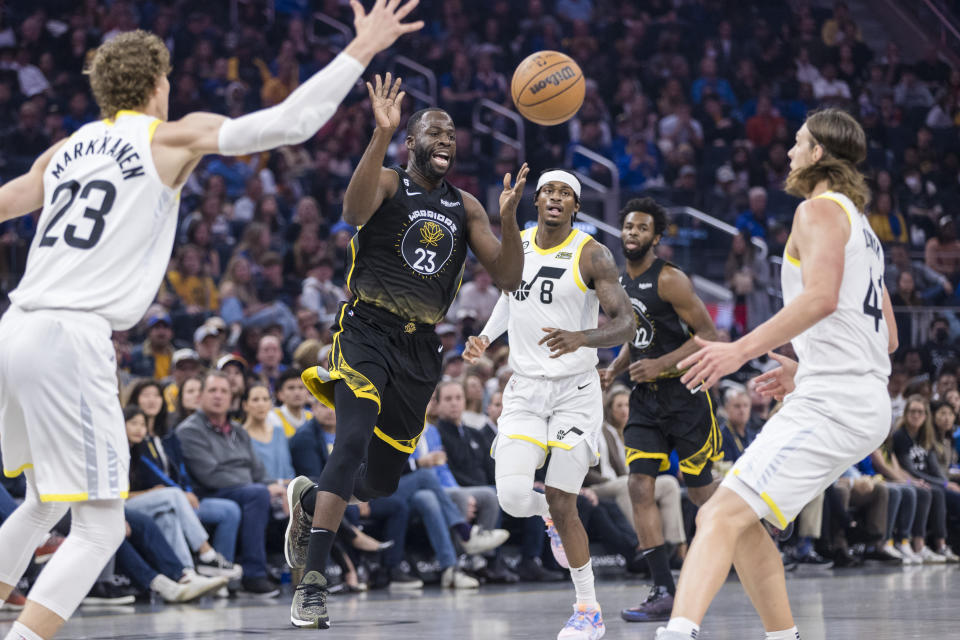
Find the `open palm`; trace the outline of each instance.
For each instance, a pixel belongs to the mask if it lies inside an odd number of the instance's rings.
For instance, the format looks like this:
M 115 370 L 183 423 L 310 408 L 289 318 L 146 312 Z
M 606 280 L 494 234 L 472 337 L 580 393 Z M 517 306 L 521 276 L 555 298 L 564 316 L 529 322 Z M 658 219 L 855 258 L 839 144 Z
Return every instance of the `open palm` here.
M 523 194 L 529 169 L 525 162 L 518 172 L 516 182 L 511 188 L 511 173 L 505 174 L 503 182 L 503 190 L 499 197 L 499 201 L 501 212 L 511 210 L 515 212 L 518 205 Z
M 391 73 L 387 71 L 385 82 L 378 73 L 375 77 L 375 85 L 366 82 L 376 123 L 377 128 L 394 130 L 398 127 L 401 115 L 401 105 L 406 92 L 400 91 L 401 81 L 399 77 L 392 81 Z

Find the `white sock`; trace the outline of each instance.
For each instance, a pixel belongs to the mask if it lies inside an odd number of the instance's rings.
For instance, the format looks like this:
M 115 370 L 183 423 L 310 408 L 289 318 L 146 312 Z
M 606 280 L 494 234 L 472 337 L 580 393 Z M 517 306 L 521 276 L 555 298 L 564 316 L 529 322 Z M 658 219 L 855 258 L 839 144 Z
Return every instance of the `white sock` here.
M 199 559 L 203 562 L 213 562 L 216 558 L 217 552 L 211 547 L 206 551 L 198 554 Z
M 666 628 L 667 631 L 674 631 L 689 635 L 690 639 L 697 639 L 699 632 L 699 625 L 688 619 L 681 617 L 676 617 L 670 619 Z
M 800 640 L 800 635 L 795 625 L 789 629 L 771 632 L 770 631 L 766 632 L 765 640 Z
M 18 621 L 13 624 L 11 629 L 4 639 L 7 640 L 44 640 L 41 636 L 35 633 Z
M 575 587 L 578 605 L 585 605 L 589 607 L 598 607 L 594 584 L 594 575 L 592 571 L 592 561 L 588 561 L 586 564 L 578 568 L 570 568 L 571 577 Z

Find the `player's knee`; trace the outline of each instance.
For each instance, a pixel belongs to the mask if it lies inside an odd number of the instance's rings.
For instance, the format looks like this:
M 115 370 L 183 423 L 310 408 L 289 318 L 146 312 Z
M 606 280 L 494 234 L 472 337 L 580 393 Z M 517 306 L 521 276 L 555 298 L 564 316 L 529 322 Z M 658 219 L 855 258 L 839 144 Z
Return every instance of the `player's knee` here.
M 634 473 L 629 475 L 628 488 L 631 500 L 634 504 L 641 505 L 652 506 L 655 501 L 655 478 L 644 474 L 638 474 Z
M 532 497 L 533 487 L 526 477 L 520 476 L 508 476 L 497 479 L 497 494 L 499 503 L 504 512 L 511 516 L 520 518 L 532 515 Z
M 568 521 L 579 517 L 577 509 L 577 495 L 568 493 L 559 489 L 547 486 L 545 493 L 551 517 L 557 526 L 561 527 Z

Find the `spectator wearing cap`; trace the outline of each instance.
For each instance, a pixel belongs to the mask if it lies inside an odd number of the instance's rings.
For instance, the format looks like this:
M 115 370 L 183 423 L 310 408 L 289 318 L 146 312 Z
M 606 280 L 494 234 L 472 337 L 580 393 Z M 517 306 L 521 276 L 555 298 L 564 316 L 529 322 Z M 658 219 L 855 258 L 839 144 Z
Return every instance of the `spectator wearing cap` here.
M 172 324 L 170 316 L 165 313 L 155 313 L 147 318 L 146 326 L 147 330 L 147 338 L 142 344 L 135 346 L 131 355 L 131 374 L 138 377 L 145 377 L 160 380 L 165 379 L 170 375 L 174 350 L 172 344 Z
M 748 193 L 748 197 L 749 209 L 741 213 L 738 217 L 735 225 L 739 231 L 748 231 L 751 237 L 755 237 L 766 238 L 768 221 L 767 210 L 767 192 L 765 188 L 757 186 L 751 188 Z
M 288 439 L 292 437 L 301 426 L 313 417 L 312 412 L 305 407 L 309 398 L 308 392 L 301 379 L 299 371 L 292 369 L 287 369 L 279 375 L 276 384 L 276 398 L 282 405 L 274 408 L 266 415 L 266 421 L 271 427 L 280 429 Z
M 227 418 L 232 394 L 226 374 L 219 371 L 211 371 L 205 376 L 200 400 L 200 408 L 177 428 L 176 434 L 181 444 L 184 462 L 199 496 L 222 498 L 236 502 L 241 508 L 242 513 L 238 560 L 243 568 L 242 584 L 246 591 L 265 596 L 275 596 L 280 592 L 267 578 L 265 535 L 270 518 L 271 496 L 284 496 L 285 488 L 268 474 L 253 449 L 249 434 Z
M 273 335 L 264 335 L 259 340 L 256 354 L 257 362 L 253 368 L 252 373 L 261 379 L 271 390 L 271 395 L 276 392 L 277 384 L 280 374 L 288 368 L 282 363 L 283 357 L 283 351 L 280 339 Z
M 952 216 L 944 215 L 939 218 L 937 235 L 927 240 L 925 247 L 925 262 L 927 266 L 955 283 L 960 272 L 960 242 L 956 238 L 954 222 Z
M 332 282 L 334 271 L 333 263 L 329 258 L 323 257 L 314 261 L 307 272 L 307 276 L 302 283 L 302 290 L 299 301 L 301 306 L 317 313 L 321 322 L 328 324 L 332 323 L 340 302 L 346 299 L 346 295 L 343 289 Z
M 459 344 L 457 326 L 451 323 L 442 323 L 437 325 L 436 332 L 440 338 L 442 348 L 445 355 L 451 353 L 462 353 L 462 345 Z
M 198 356 L 200 364 L 203 368 L 212 368 L 219 359 L 225 339 L 225 324 L 215 316 L 196 329 L 193 336 L 194 348 Z
M 246 392 L 246 374 L 248 367 L 246 360 L 240 356 L 233 354 L 223 355 L 217 362 L 215 368 L 226 374 L 232 396 L 228 417 L 232 420 L 242 420 L 242 400 Z
M 739 193 L 735 175 L 733 170 L 729 165 L 725 164 L 717 168 L 715 175 L 715 184 L 707 201 L 710 214 L 725 221 L 733 221 L 736 216 L 736 206 Z
M 477 264 L 473 274 L 473 279 L 463 285 L 455 301 L 447 315 L 447 319 L 461 320 L 469 315 L 466 312 L 472 311 L 476 326 L 483 327 L 500 297 L 500 291 L 493 286 L 489 273 L 481 266 Z
M 168 412 L 173 413 L 176 409 L 180 387 L 189 378 L 200 374 L 202 367 L 197 351 L 187 348 L 175 350 L 172 358 L 171 383 L 164 388 L 164 397 L 167 406 Z

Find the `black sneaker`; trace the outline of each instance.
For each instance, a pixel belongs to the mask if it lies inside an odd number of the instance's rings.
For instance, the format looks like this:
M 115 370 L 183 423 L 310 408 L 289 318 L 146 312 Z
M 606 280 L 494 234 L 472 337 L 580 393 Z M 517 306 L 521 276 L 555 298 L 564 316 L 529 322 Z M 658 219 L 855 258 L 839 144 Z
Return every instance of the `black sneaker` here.
M 674 602 L 674 596 L 670 594 L 666 587 L 655 585 L 651 589 L 646 599 L 636 607 L 622 610 L 621 617 L 628 622 L 639 622 L 668 621 L 670 617 Z
M 229 580 L 234 580 L 242 578 L 242 567 L 238 564 L 232 563 L 228 561 L 217 551 L 214 558 L 210 561 L 206 562 L 198 558 L 195 563 L 195 569 L 198 574 L 210 577 L 225 577 Z
M 312 522 L 310 515 L 306 513 L 301 504 L 301 496 L 315 485 L 307 476 L 299 476 L 288 484 L 286 496 L 290 515 L 285 535 L 284 553 L 287 564 L 294 569 L 302 569 L 306 567 L 308 546 Z
M 114 580 L 106 580 L 96 582 L 88 594 L 83 600 L 81 604 L 84 606 L 117 606 L 134 604 L 135 600 L 136 589 L 130 586 L 125 586 Z
M 833 568 L 852 568 L 860 566 L 863 564 L 863 560 L 861 556 L 849 549 L 836 549 L 834 553 Z
M 833 561 L 820 556 L 817 552 L 812 549 L 805 554 L 801 555 L 795 555 L 795 559 L 799 565 L 815 568 L 829 569 L 834 565 Z
M 254 596 L 264 598 L 270 598 L 277 597 L 281 590 L 272 582 L 264 576 L 258 577 L 250 577 L 244 576 L 241 581 L 243 591 Z
M 327 582 L 325 578 L 319 571 L 309 571 L 304 576 L 300 583 L 296 588 L 291 606 L 291 623 L 297 628 L 308 628 L 327 629 L 331 626 L 327 610 L 326 601 L 328 595 Z
M 516 573 L 521 581 L 530 582 L 554 582 L 567 580 L 562 572 L 549 570 L 543 567 L 541 559 L 538 557 L 531 558 L 525 557 L 517 564 Z
M 413 575 L 401 565 L 397 565 L 390 570 L 389 575 L 390 577 L 389 588 L 394 589 L 419 589 L 423 587 L 423 581 L 419 578 Z

